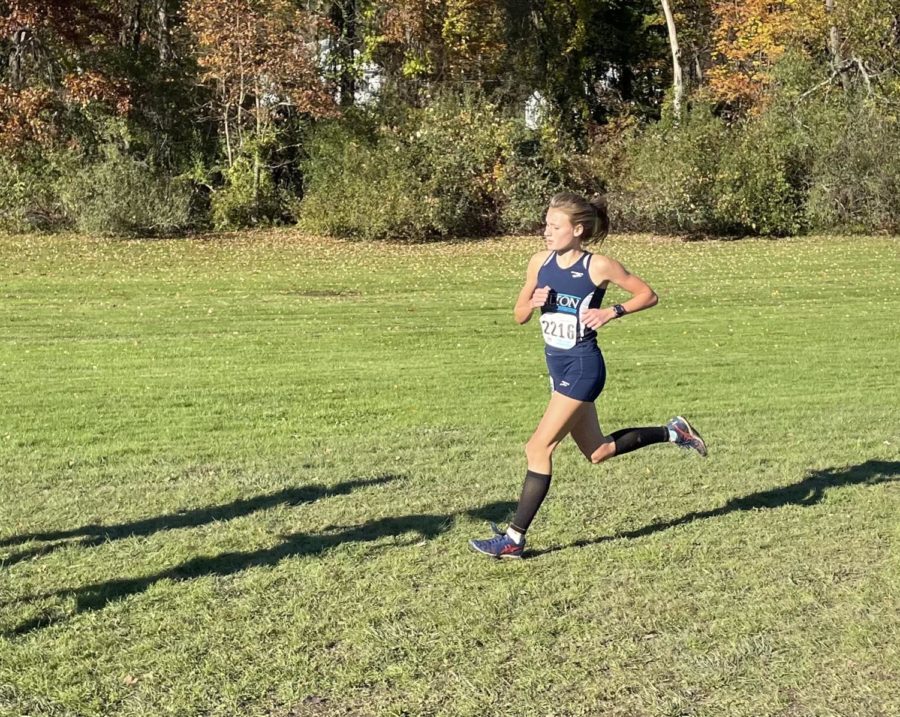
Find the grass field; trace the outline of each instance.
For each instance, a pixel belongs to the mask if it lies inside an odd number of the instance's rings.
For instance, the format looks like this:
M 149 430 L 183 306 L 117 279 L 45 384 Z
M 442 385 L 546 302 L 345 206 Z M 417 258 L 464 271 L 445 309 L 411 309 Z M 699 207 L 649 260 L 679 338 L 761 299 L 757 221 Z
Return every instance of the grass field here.
M 466 542 L 511 513 L 524 472 L 523 446 L 546 403 L 548 387 L 536 322 L 519 328 L 511 310 L 535 238 L 407 247 L 343 243 L 275 232 L 192 240 L 112 241 L 56 237 L 0 238 L 0 714 L 303 717 L 392 715 L 897 717 L 900 708 L 900 243 L 887 237 L 695 242 L 614 236 L 605 249 L 647 280 L 661 296 L 660 306 L 601 330 L 610 379 L 597 407 L 605 429 L 657 424 L 683 412 L 703 431 L 712 453 L 707 460 L 660 445 L 592 467 L 568 441 L 557 452 L 552 490 L 531 531 L 529 560 L 496 563 L 470 552 Z

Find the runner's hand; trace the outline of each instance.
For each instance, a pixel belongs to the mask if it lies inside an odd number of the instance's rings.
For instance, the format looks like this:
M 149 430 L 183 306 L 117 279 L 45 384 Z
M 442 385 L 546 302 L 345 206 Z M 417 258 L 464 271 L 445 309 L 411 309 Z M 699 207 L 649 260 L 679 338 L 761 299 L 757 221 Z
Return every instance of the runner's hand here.
M 549 297 L 550 290 L 551 290 L 549 286 L 539 288 L 535 289 L 532 295 L 530 304 L 532 308 L 541 308 L 546 304 Z
M 616 318 L 615 310 L 610 309 L 589 309 L 582 314 L 582 321 L 584 325 L 591 329 L 598 329 L 607 323 Z

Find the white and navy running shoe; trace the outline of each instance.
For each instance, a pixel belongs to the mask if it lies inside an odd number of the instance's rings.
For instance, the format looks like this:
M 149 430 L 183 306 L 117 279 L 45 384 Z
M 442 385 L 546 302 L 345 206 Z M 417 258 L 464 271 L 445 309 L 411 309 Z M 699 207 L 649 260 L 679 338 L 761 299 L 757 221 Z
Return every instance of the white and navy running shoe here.
M 525 545 L 524 538 L 522 543 L 518 544 L 511 538 L 504 533 L 498 533 L 498 527 L 492 524 L 492 529 L 495 534 L 492 538 L 481 540 L 470 540 L 470 546 L 476 551 L 494 558 L 501 559 L 521 559 L 523 554 Z
M 690 423 L 683 416 L 676 416 L 665 425 L 676 433 L 675 445 L 685 449 L 695 449 L 701 456 L 706 457 L 708 453 L 706 445 L 702 437 Z

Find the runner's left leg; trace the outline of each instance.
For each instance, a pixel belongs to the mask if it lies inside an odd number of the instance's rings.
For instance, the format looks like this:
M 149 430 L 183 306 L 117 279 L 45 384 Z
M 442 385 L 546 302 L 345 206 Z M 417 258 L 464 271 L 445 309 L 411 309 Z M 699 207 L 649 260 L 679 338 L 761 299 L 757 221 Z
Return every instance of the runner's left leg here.
M 555 449 L 578 421 L 581 414 L 591 404 L 568 397 L 558 392 L 553 392 L 542 419 L 526 445 L 527 471 L 516 514 L 510 526 L 517 534 L 524 535 L 530 525 L 549 489 L 552 472 L 552 455 Z

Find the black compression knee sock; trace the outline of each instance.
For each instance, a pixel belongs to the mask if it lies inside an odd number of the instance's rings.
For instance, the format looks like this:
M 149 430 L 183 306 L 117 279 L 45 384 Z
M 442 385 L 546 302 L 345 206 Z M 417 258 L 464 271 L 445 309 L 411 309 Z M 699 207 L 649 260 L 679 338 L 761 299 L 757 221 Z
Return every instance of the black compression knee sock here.
M 644 428 L 632 428 L 615 431 L 610 435 L 614 440 L 616 450 L 615 455 L 621 455 L 649 445 L 665 442 L 669 441 L 669 432 L 667 427 L 646 427 Z
M 524 535 L 528 529 L 547 493 L 551 482 L 551 475 L 538 473 L 529 469 L 526 474 L 525 480 L 515 516 L 510 525 L 513 529 Z

